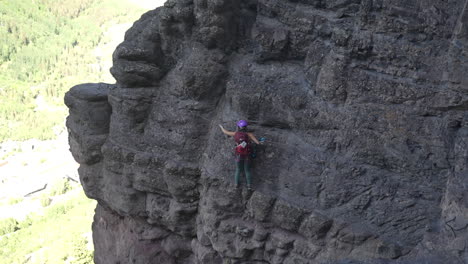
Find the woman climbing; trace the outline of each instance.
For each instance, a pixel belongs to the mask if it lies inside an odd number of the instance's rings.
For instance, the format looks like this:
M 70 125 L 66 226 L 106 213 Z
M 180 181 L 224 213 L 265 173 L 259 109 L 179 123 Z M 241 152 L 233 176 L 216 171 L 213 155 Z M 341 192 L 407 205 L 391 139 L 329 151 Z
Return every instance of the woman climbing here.
M 246 177 L 247 185 L 248 190 L 252 190 L 250 168 L 250 157 L 251 149 L 250 140 L 257 144 L 261 144 L 252 133 L 247 131 L 248 122 L 244 120 L 237 121 L 237 128 L 236 132 L 227 131 L 222 125 L 219 125 L 223 133 L 229 136 L 233 136 L 236 144 L 235 150 L 236 160 L 236 165 L 235 180 L 236 188 L 239 187 L 239 180 L 242 168 Z

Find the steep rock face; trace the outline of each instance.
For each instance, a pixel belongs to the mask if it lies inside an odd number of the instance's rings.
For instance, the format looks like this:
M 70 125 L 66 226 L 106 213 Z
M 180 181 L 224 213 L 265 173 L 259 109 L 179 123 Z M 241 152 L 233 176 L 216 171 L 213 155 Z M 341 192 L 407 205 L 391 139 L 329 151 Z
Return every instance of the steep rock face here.
M 112 72 L 118 84 L 84 84 L 73 87 L 64 99 L 71 112 L 67 121 L 72 154 L 81 165 L 79 171 L 86 194 L 99 202 L 93 226 L 96 263 L 452 263 L 468 263 L 468 78 L 468 13 L 466 0 L 429 1 L 323 0 L 170 0 L 162 7 L 144 14 L 126 34 L 125 40 L 115 51 Z M 255 192 L 233 188 L 233 142 L 219 131 L 218 123 L 232 130 L 237 119 L 249 119 L 256 135 L 268 138 L 266 145 L 260 147 L 252 168 Z

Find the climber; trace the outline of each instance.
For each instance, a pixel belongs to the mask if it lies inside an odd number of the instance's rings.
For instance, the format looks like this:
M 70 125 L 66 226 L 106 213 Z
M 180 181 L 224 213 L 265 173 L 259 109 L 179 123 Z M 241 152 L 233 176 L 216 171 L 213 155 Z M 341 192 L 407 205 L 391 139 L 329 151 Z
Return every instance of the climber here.
M 233 136 L 236 144 L 235 150 L 236 160 L 235 184 L 237 189 L 239 186 L 239 181 L 240 175 L 242 168 L 243 168 L 247 183 L 248 190 L 252 190 L 250 168 L 249 169 L 250 163 L 251 146 L 250 140 L 258 144 L 262 144 L 263 142 L 258 141 L 252 133 L 247 131 L 247 127 L 248 123 L 244 120 L 237 121 L 237 131 L 235 132 L 228 131 L 221 125 L 219 125 L 223 133 L 229 136 Z

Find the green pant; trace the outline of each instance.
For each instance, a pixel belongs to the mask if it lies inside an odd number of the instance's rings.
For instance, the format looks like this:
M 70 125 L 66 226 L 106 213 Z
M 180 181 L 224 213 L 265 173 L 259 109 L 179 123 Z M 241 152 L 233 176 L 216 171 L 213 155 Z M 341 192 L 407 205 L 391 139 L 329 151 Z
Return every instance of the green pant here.
M 251 184 L 251 177 L 249 165 L 249 161 L 247 160 L 238 160 L 240 161 L 236 161 L 237 167 L 236 165 L 235 180 L 235 184 L 238 185 L 239 183 L 240 174 L 242 169 L 244 170 L 244 173 L 246 177 L 247 184 L 250 188 Z

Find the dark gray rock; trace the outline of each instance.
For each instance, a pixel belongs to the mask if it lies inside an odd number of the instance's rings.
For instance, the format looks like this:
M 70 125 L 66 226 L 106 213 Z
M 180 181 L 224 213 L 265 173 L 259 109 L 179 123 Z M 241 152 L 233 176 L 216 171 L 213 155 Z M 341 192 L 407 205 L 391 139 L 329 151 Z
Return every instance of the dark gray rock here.
M 258 221 L 266 221 L 271 219 L 269 217 L 275 201 L 274 197 L 266 195 L 260 192 L 254 192 L 249 200 L 249 202 L 247 206 L 247 210 L 249 211 L 249 215 L 253 218 Z
M 80 178 L 86 194 L 99 202 L 93 226 L 96 263 L 381 263 L 468 263 L 468 81 L 467 77 L 468 21 L 467 2 L 460 0 L 434 1 L 332 0 L 170 0 L 162 7 L 143 15 L 126 34 L 125 41 L 115 50 L 111 72 L 117 80 L 117 85 L 87 84 L 75 86 L 66 94 L 65 103 L 71 109 L 67 122 L 71 152 L 80 165 Z M 260 147 L 252 167 L 254 191 L 233 187 L 233 141 L 219 132 L 218 123 L 233 131 L 238 119 L 248 119 L 256 136 L 267 138 L 266 144 Z
M 304 211 L 281 200 L 278 200 L 273 208 L 272 213 L 272 222 L 276 225 L 284 229 L 289 231 L 296 232 L 303 217 L 305 213 Z
M 299 233 L 310 239 L 321 239 L 325 237 L 327 233 L 330 229 L 333 223 L 333 220 L 326 217 L 318 213 L 312 213 L 311 215 L 307 216 L 303 222 L 299 230 Z

